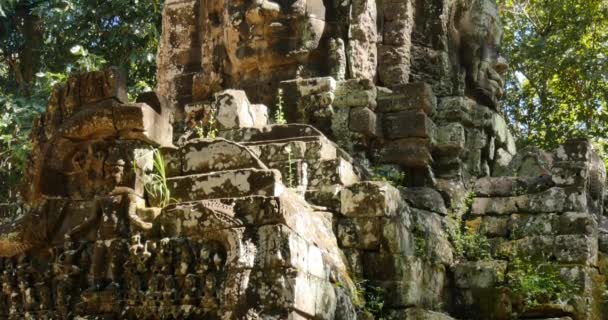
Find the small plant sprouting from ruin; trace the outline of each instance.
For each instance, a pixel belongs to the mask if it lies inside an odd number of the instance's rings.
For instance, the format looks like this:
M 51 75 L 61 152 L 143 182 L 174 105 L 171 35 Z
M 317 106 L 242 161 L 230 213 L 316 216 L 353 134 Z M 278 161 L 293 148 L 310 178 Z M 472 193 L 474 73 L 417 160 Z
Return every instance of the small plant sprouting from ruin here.
M 284 148 L 288 156 L 288 179 L 287 183 L 289 188 L 294 188 L 295 186 L 294 170 L 293 165 L 294 163 L 292 158 L 293 152 L 290 145 Z
M 214 139 L 217 137 L 218 130 L 217 127 L 217 123 L 214 114 L 216 113 L 211 112 L 205 122 L 205 119 L 198 121 L 197 125 L 193 128 L 199 138 Z
M 398 169 L 394 167 L 386 166 L 376 166 L 371 168 L 371 180 L 388 182 L 395 187 L 399 188 L 400 187 L 404 187 L 406 182 L 406 177 L 405 173 Z
M 452 209 L 448 215 L 448 226 L 447 228 L 450 240 L 454 247 L 456 256 L 462 258 L 474 261 L 483 260 L 491 258 L 490 249 L 490 244 L 486 236 L 481 233 L 478 228 L 473 228 L 464 225 L 462 217 L 470 213 L 475 196 L 475 192 L 468 192 L 463 199 L 461 204 Z
M 276 111 L 275 109 L 274 120 L 275 124 L 283 125 L 287 123 L 283 107 L 284 102 L 283 101 L 283 93 L 282 89 L 278 89 L 277 96 Z
M 508 285 L 515 297 L 519 298 L 524 311 L 530 308 L 543 304 L 559 304 L 566 303 L 578 290 L 578 286 L 568 283 L 561 278 L 559 272 L 555 266 L 542 265 L 536 265 L 530 261 L 530 258 L 513 257 L 510 263 L 510 269 L 507 276 L 508 281 Z
M 412 231 L 414 238 L 414 254 L 416 257 L 423 258 L 426 256 L 427 246 L 426 238 L 424 232 L 418 228 L 414 228 L 413 233 Z
M 385 292 L 383 288 L 371 285 L 367 280 L 355 281 L 356 296 L 354 300 L 358 315 L 359 314 L 365 314 L 372 315 L 373 319 L 382 320 L 384 319 Z
M 144 187 L 149 196 L 157 201 L 159 207 L 166 207 L 174 200 L 171 196 L 171 193 L 168 187 L 165 162 L 161 152 L 158 148 L 152 151 L 153 155 L 153 166 L 152 171 L 145 174 L 144 178 Z M 138 168 L 135 159 L 133 162 L 133 168 L 136 174 Z

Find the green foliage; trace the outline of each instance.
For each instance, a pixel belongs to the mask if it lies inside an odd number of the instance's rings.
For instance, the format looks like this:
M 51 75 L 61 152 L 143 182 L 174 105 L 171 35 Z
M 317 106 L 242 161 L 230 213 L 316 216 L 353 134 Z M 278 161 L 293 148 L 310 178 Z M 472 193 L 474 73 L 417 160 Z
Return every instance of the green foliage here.
M 274 116 L 274 120 L 275 124 L 283 125 L 287 123 L 285 115 L 283 109 L 283 103 L 284 105 L 283 98 L 283 93 L 282 89 L 279 89 L 277 93 L 277 101 L 276 108 Z
M 542 304 L 566 303 L 578 290 L 577 286 L 568 283 L 563 280 L 555 266 L 543 265 L 535 265 L 528 259 L 522 259 L 518 257 L 514 257 L 510 263 L 510 269 L 508 273 L 508 285 L 514 295 L 520 299 L 524 309 L 530 308 Z
M 414 228 L 413 232 L 414 238 L 414 254 L 416 257 L 423 258 L 426 256 L 427 250 L 427 244 L 424 232 L 423 231 L 418 229 L 419 228 Z
M 404 187 L 406 183 L 406 176 L 404 172 L 392 166 L 375 166 L 371 168 L 371 180 L 388 182 L 395 187 Z
M 168 187 L 165 163 L 161 152 L 158 148 L 152 151 L 153 155 L 153 170 L 150 172 L 146 172 L 143 178 L 145 189 L 149 196 L 157 203 L 159 207 L 163 208 L 176 201 L 171 197 L 171 193 Z M 138 173 L 138 168 L 135 160 L 133 162 L 133 168 L 136 174 Z
M 292 147 L 288 145 L 285 149 L 287 153 L 288 157 L 288 187 L 293 188 L 295 187 L 295 183 L 294 170 L 293 166 L 294 164 L 292 157 L 293 152 L 291 148 Z
M 449 212 L 448 217 L 448 224 L 447 228 L 449 237 L 454 247 L 456 257 L 474 261 L 489 259 L 491 258 L 490 251 L 490 245 L 486 236 L 480 233 L 479 230 L 464 225 L 463 220 L 463 216 L 469 214 L 475 197 L 475 192 L 468 192 L 463 199 L 460 205 L 457 205 L 456 208 Z
M 355 306 L 359 314 L 366 313 L 372 315 L 374 319 L 379 320 L 385 319 L 384 318 L 385 292 L 383 288 L 378 287 L 371 284 L 366 280 L 355 281 L 355 299 L 354 297 Z
M 194 127 L 194 130 L 199 138 L 214 139 L 217 137 L 218 130 L 217 127 L 215 117 L 211 116 L 206 123 L 203 120 L 199 121 L 196 127 Z
M 512 127 L 519 137 L 519 143 L 523 145 L 532 144 L 547 148 L 554 147 L 568 137 L 579 136 L 590 136 L 605 139 L 608 135 L 608 98 L 608 18 L 608 2 L 604 0 L 501 0 L 499 3 L 505 27 L 503 45 L 510 64 L 510 71 L 507 81 L 506 99 L 503 109 L 512 122 Z
M 0 96 L 0 202 L 16 201 L 18 197 L 18 184 L 23 174 L 30 147 L 28 143 L 33 117 L 44 110 L 52 87 L 56 84 L 65 81 L 67 74 L 77 71 L 91 71 L 107 65 L 116 65 L 129 73 L 128 91 L 132 100 L 140 92 L 150 90 L 155 84 L 155 59 L 161 23 L 162 0 L 50 0 L 46 1 L 28 0 L 1 0 L 0 5 L 0 85 L 3 89 Z

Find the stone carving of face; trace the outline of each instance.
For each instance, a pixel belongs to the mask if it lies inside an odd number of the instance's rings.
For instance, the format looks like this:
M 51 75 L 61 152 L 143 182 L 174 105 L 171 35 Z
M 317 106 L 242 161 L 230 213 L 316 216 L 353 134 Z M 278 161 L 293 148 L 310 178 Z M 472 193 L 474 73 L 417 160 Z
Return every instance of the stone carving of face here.
M 460 50 L 460 62 L 466 70 L 467 76 L 467 91 L 475 97 L 479 103 L 498 109 L 499 101 L 504 93 L 504 84 L 503 75 L 508 67 L 506 61 L 500 54 L 500 44 L 503 31 L 497 7 L 495 0 L 460 0 L 456 5 L 454 18 L 455 38 L 456 43 Z
M 318 47 L 325 27 L 325 8 L 322 0 L 280 0 L 274 1 L 262 0 L 250 1 L 243 0 L 239 1 L 232 1 L 227 5 L 228 15 L 227 28 L 225 32 L 225 45 L 231 70 L 227 70 L 237 79 L 255 79 L 261 76 L 264 78 L 263 72 L 273 72 L 273 68 L 282 67 L 288 65 L 296 68 L 298 63 L 305 63 L 311 51 Z

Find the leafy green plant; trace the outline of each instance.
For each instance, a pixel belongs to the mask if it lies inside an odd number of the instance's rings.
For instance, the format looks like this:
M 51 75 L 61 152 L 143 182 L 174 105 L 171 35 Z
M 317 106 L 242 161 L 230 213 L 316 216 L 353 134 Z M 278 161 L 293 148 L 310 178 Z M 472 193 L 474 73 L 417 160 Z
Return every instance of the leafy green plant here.
M 451 210 L 448 215 L 448 226 L 447 228 L 449 237 L 454 247 L 456 256 L 462 258 L 475 261 L 487 259 L 491 258 L 489 241 L 485 235 L 481 234 L 479 230 L 464 225 L 462 217 L 470 213 L 475 196 L 475 192 L 467 192 L 461 203 Z
M 168 187 L 165 163 L 161 151 L 157 149 L 152 150 L 153 156 L 153 167 L 151 172 L 148 172 L 143 176 L 145 189 L 151 198 L 158 202 L 159 207 L 165 207 L 176 200 L 171 197 L 171 193 Z M 138 168 L 136 161 L 133 161 L 133 168 L 136 173 Z
M 356 298 L 355 296 L 355 306 L 359 314 L 368 313 L 372 315 L 376 320 L 380 320 L 384 319 L 385 293 L 384 289 L 370 284 L 368 280 L 355 281 Z
M 285 149 L 287 153 L 288 157 L 288 187 L 293 188 L 295 187 L 295 183 L 294 170 L 293 166 L 294 164 L 292 157 L 293 152 L 291 148 L 292 147 L 288 145 Z
M 287 123 L 283 107 L 284 102 L 283 101 L 283 93 L 282 89 L 278 89 L 277 95 L 277 99 L 276 108 L 274 116 L 274 121 L 276 124 L 283 125 Z
M 427 246 L 425 235 L 423 231 L 417 228 L 414 228 L 413 232 L 414 240 L 414 253 L 416 257 L 422 258 L 426 256 Z
M 406 177 L 405 173 L 398 169 L 394 167 L 390 166 L 376 166 L 371 168 L 371 180 L 382 181 L 388 182 L 395 187 L 401 187 L 405 186 L 406 181 Z
M 578 286 L 567 283 L 561 278 L 559 273 L 555 266 L 545 265 L 536 265 L 527 258 L 523 259 L 518 257 L 513 257 L 510 262 L 510 269 L 507 276 L 508 282 L 508 286 L 514 295 L 520 299 L 524 310 L 543 304 L 566 303 L 575 293 L 578 289 Z

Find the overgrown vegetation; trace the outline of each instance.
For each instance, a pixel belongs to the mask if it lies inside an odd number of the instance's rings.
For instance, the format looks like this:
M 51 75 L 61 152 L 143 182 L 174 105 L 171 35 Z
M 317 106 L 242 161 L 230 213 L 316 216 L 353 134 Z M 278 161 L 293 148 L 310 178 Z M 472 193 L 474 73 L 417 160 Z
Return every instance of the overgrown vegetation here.
M 524 259 L 517 257 L 513 257 L 510 262 L 510 269 L 507 277 L 508 281 L 508 285 L 515 297 L 521 298 L 521 303 L 524 310 L 543 304 L 559 304 L 566 303 L 578 291 L 578 287 L 574 284 L 568 283 L 562 279 L 556 266 L 537 264 L 532 263 L 529 258 Z
M 385 319 L 384 311 L 385 301 L 385 293 L 384 289 L 373 285 L 368 280 L 355 281 L 356 296 L 354 300 L 358 315 L 359 314 L 367 314 L 373 316 L 373 319 L 380 320 Z
M 163 208 L 176 201 L 171 196 L 170 188 L 168 188 L 165 161 L 160 150 L 158 148 L 151 151 L 153 154 L 153 166 L 151 172 L 144 172 L 141 178 L 144 179 L 144 185 L 150 199 L 154 202 L 153 205 Z M 134 159 L 133 164 L 134 173 L 138 174 L 138 169 L 144 170 L 144 168 L 138 168 L 135 160 Z
M 285 152 L 287 153 L 288 157 L 288 178 L 287 182 L 289 188 L 294 188 L 296 183 L 295 182 L 294 167 L 293 169 L 294 163 L 294 162 L 292 158 L 293 154 L 293 152 L 291 148 L 291 146 L 287 145 L 289 146 L 285 147 Z
M 155 83 L 155 59 L 161 23 L 162 0 L 139 1 L 127 0 L 50 0 L 46 1 L 26 0 L 0 0 L 0 99 L 0 202 L 19 202 L 19 183 L 23 175 L 29 152 L 29 137 L 33 118 L 45 109 L 52 86 L 65 80 L 70 72 L 94 70 L 106 65 L 115 65 L 128 72 L 129 76 L 128 88 L 130 97 L 135 98 L 139 92 L 151 90 Z
M 591 136 L 602 142 L 608 137 L 608 35 L 608 2 L 604 0 L 500 0 L 499 4 L 505 28 L 503 43 L 504 53 L 509 61 L 510 70 L 506 85 L 506 99 L 503 109 L 509 119 L 521 145 L 536 145 L 549 149 L 571 136 Z
M 479 230 L 464 225 L 463 220 L 463 216 L 469 214 L 475 197 L 475 192 L 468 192 L 460 204 L 450 211 L 448 215 L 448 232 L 450 240 L 454 247 L 456 257 L 474 261 L 483 260 L 491 258 L 489 241 L 485 235 L 481 234 Z
M 391 166 L 375 166 L 371 168 L 371 180 L 388 182 L 395 187 L 399 188 L 400 187 L 404 187 L 406 183 L 406 177 L 405 173 L 401 170 L 395 167 Z
M 283 108 L 284 103 L 283 98 L 283 93 L 282 89 L 278 89 L 276 98 L 277 98 L 275 114 L 274 115 L 274 123 L 276 124 L 283 125 L 287 123 L 285 114 Z

